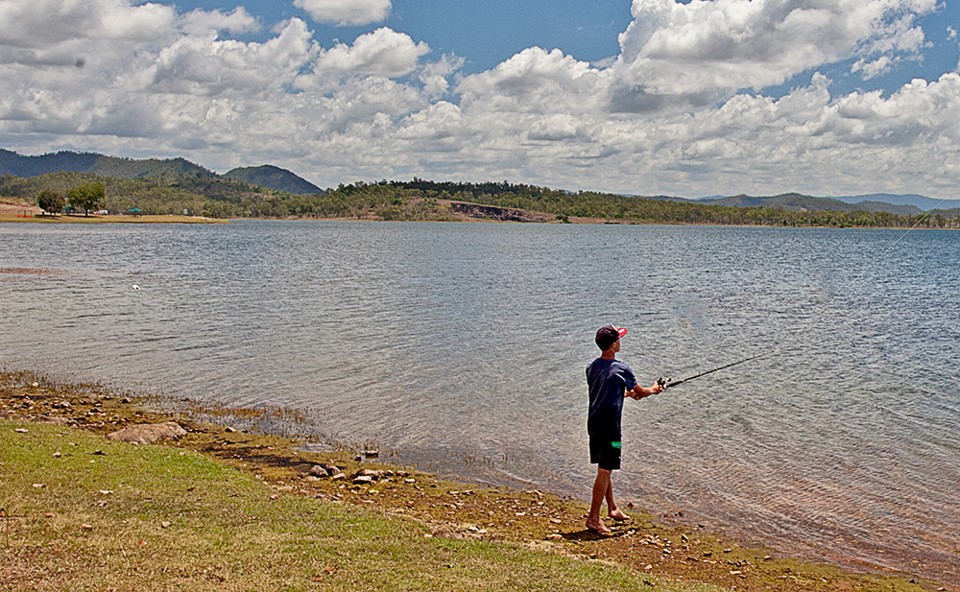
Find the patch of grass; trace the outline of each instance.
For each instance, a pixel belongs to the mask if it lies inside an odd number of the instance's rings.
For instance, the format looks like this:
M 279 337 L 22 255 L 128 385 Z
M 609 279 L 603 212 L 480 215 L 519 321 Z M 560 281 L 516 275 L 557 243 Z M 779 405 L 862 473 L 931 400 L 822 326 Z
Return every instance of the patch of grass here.
M 8 516 L 0 521 L 3 564 L 0 589 L 29 591 L 78 590 L 478 590 L 640 590 L 711 591 L 724 589 L 708 585 L 690 586 L 666 581 L 606 563 L 568 557 L 515 544 L 433 537 L 422 522 L 324 500 L 279 492 L 253 475 L 230 467 L 192 451 L 166 446 L 140 446 L 111 442 L 98 435 L 63 426 L 0 420 L 0 504 Z

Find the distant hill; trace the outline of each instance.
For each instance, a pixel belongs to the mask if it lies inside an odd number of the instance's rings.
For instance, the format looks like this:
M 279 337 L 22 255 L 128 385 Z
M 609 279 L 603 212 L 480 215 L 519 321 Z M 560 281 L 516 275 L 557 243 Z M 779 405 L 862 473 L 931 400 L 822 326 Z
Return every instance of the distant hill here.
M 896 205 L 910 205 L 924 211 L 928 211 L 934 209 L 938 209 L 942 210 L 954 208 L 960 208 L 960 199 L 936 199 L 914 194 L 894 194 L 881 193 L 867 195 L 835 197 L 835 199 L 851 204 L 859 204 L 865 202 L 877 202 Z
M 24 156 L 12 151 L 0 149 L 0 175 L 10 175 L 23 178 L 29 178 L 62 172 L 87 174 L 122 179 L 167 178 L 191 177 L 198 179 L 214 179 L 223 178 L 269 189 L 300 195 L 322 194 L 323 190 L 293 173 L 281 168 L 269 165 L 234 169 L 222 176 L 201 166 L 182 158 L 164 159 L 134 159 L 115 157 L 94 153 L 82 153 L 63 151 L 35 156 Z
M 322 189 L 289 171 L 272 165 L 263 165 L 255 167 L 236 168 L 224 174 L 225 178 L 241 181 L 254 186 L 261 186 L 298 195 L 312 195 L 325 193 Z
M 795 193 L 789 193 L 780 195 L 767 197 L 759 197 L 743 195 L 729 197 L 700 199 L 698 203 L 736 207 L 760 207 L 777 208 L 795 211 L 823 211 L 846 212 L 860 211 L 875 212 L 887 212 L 900 215 L 914 215 L 922 213 L 921 209 L 912 205 L 898 205 L 876 201 L 860 200 L 856 202 L 846 202 L 839 199 L 809 196 Z
M 0 149 L 0 175 L 10 175 L 26 178 L 61 172 L 72 172 L 126 179 L 137 179 L 151 177 L 178 176 L 193 176 L 201 178 L 217 177 L 216 173 L 182 158 L 166 159 L 149 159 L 139 160 L 107 156 L 94 153 L 80 153 L 65 151 L 34 156 L 24 156 L 12 151 Z

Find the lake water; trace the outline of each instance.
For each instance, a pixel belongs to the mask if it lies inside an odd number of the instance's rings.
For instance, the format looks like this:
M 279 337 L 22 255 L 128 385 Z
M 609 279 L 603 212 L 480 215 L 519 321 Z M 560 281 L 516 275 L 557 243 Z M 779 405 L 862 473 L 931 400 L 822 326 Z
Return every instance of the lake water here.
M 614 478 L 617 497 L 663 513 L 683 512 L 684 519 L 816 558 L 897 569 L 955 584 L 960 582 L 960 238 L 958 232 L 637 226 L 240 221 L 225 225 L 74 225 L 0 224 L 0 363 L 63 377 L 241 406 L 282 406 L 304 411 L 305 426 L 318 441 L 377 445 L 390 460 L 492 483 L 543 489 L 587 499 L 594 474 L 587 455 L 585 366 L 598 353 L 591 340 L 597 327 L 611 322 L 630 328 L 620 353 L 646 385 L 662 375 L 681 378 L 764 352 L 770 355 L 695 380 L 643 401 L 625 402 L 623 468 Z

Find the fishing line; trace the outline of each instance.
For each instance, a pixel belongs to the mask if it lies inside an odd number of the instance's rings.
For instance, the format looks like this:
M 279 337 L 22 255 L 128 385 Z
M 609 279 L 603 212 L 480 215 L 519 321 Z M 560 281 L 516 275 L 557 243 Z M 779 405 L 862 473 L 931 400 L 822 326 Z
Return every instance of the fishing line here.
M 899 244 L 907 235 L 918 227 L 925 219 L 929 218 L 932 212 L 937 208 L 932 207 L 925 212 L 923 216 L 911 227 L 902 234 L 888 249 L 881 253 L 880 257 L 883 258 Z M 938 205 L 947 198 L 939 198 L 934 204 L 934 206 Z
M 722 370 L 726 369 L 754 360 L 781 353 L 781 348 L 775 350 L 752 356 L 724 365 L 678 380 L 674 380 L 664 377 L 658 378 L 656 383 L 661 386 L 664 390 Z M 880 254 L 879 258 L 883 258 L 887 255 L 910 233 L 917 228 L 936 210 L 936 206 L 944 202 L 946 198 L 940 198 L 934 202 L 933 206 L 922 215 L 910 228 L 903 232 L 899 238 L 884 251 Z

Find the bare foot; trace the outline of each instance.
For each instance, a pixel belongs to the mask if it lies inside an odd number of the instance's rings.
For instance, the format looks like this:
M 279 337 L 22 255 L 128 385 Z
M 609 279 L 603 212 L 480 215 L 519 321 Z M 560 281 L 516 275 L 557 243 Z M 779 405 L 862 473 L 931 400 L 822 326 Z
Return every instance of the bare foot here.
M 612 534 L 613 531 L 610 529 L 601 521 L 594 523 L 588 520 L 586 523 L 586 528 L 591 531 L 603 535 L 607 535 Z
M 625 521 L 630 519 L 630 516 L 625 514 L 621 510 L 617 509 L 608 513 L 609 517 L 617 521 Z

